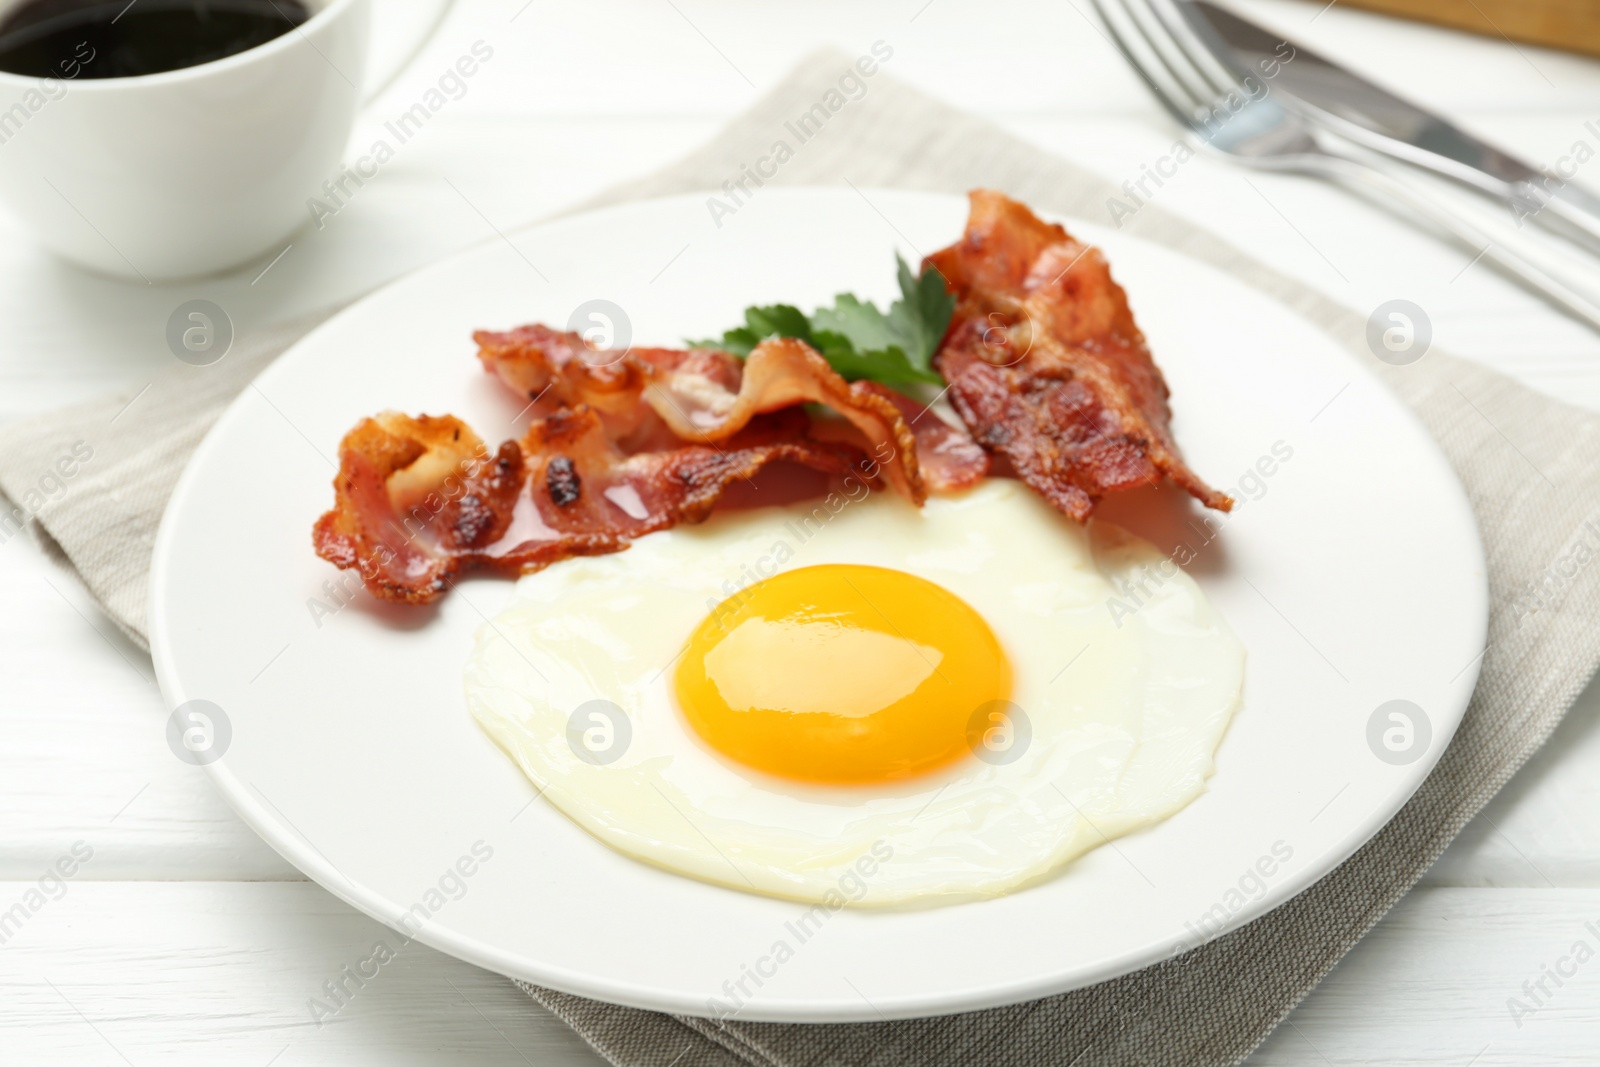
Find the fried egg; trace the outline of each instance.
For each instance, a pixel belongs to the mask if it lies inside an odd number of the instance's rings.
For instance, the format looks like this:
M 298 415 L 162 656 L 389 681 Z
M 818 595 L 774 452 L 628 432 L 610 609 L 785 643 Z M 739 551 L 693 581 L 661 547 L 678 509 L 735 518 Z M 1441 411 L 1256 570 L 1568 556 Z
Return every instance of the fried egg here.
M 851 903 L 946 902 L 998 895 L 1044 879 L 1090 848 L 1175 813 L 1203 791 L 1217 746 L 1241 697 L 1244 649 L 1195 583 L 1150 544 L 1106 523 L 1079 525 L 1059 515 L 1019 483 L 995 478 L 964 494 L 933 498 L 919 510 L 884 492 L 830 497 L 827 503 L 719 514 L 703 525 L 650 534 L 621 554 L 568 560 L 518 581 L 511 604 L 478 634 L 465 674 L 467 703 L 479 723 L 558 809 L 602 842 L 633 857 L 685 875 L 743 890 L 813 902 L 837 901 L 843 874 L 858 871 Z

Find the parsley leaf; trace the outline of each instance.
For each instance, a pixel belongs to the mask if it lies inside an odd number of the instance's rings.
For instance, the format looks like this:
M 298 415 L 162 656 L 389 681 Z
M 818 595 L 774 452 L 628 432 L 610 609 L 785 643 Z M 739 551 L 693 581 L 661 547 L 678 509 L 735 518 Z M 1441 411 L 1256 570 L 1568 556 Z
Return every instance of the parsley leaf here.
M 781 336 L 803 340 L 819 351 L 835 370 L 848 380 L 871 379 L 900 389 L 917 383 L 942 384 L 942 379 L 931 367 L 931 359 L 950 321 L 955 303 L 938 271 L 930 268 L 917 277 L 897 255 L 898 279 L 902 298 L 893 302 L 886 314 L 874 304 L 847 293 L 836 296 L 833 306 L 818 309 L 808 316 L 792 305 L 751 306 L 744 311 L 745 325 L 726 331 L 720 339 L 690 342 L 691 347 L 718 348 L 743 358 L 766 337 Z

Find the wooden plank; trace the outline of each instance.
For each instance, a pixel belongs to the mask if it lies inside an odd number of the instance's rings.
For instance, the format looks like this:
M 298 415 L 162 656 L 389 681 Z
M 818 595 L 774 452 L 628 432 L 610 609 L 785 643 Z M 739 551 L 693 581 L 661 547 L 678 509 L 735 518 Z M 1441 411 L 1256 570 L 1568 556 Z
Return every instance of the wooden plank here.
M 350 983 L 343 1007 L 319 1020 L 308 1003 L 349 967 L 373 957 L 373 944 L 396 935 L 305 883 L 71 883 L 62 897 L 46 904 L 0 949 L 0 1046 L 7 1062 L 121 1063 L 113 1047 L 132 1063 L 248 1065 L 277 1064 L 439 1062 L 594 1067 L 601 1061 L 506 981 L 416 945 L 403 948 L 359 988 Z M 1572 948 L 1580 939 L 1600 954 L 1600 890 L 1508 890 L 1429 888 L 1416 892 L 1374 931 L 1249 1061 L 1251 1067 L 1450 1064 L 1496 1067 L 1513 1064 L 1591 1064 L 1600 1013 L 1600 961 L 1576 962 Z M 20 900 L 30 885 L 0 882 L 0 905 Z M 1546 966 L 1569 972 L 1558 986 L 1543 973 Z
M 1354 950 L 1247 1062 L 1250 1067 L 1297 1067 L 1329 1064 L 1507 1066 L 1514 1065 L 1593 1065 L 1600 1022 L 1600 890 L 1423 889 L 1413 893 Z M 1544 973 L 1547 967 L 1567 972 L 1559 985 Z M 1580 940 L 1588 951 L 1573 952 Z
M 482 38 L 496 49 L 495 58 L 459 107 L 534 115 L 731 115 L 743 109 L 810 52 L 826 44 L 857 56 L 881 39 L 895 51 L 883 69 L 972 111 L 1009 116 L 1082 116 L 1141 113 L 1151 106 L 1147 92 L 1112 47 L 1087 0 L 1044 5 L 1031 0 L 826 0 L 762 5 L 760 18 L 728 0 L 677 0 L 673 6 L 640 0 L 594 5 L 568 0 L 535 4 L 510 21 L 524 0 L 466 4 L 406 78 L 377 105 L 408 102 L 473 39 Z M 1583 105 L 1600 72 L 1580 57 L 1523 48 L 1535 65 L 1499 40 L 1445 33 L 1435 27 L 1377 17 L 1323 0 L 1233 0 L 1241 11 L 1331 56 L 1348 60 L 1423 101 L 1507 111 Z M 1003 65 L 983 61 L 1004 55 Z M 608 76 L 593 77 L 600 63 Z
M 502 978 L 412 943 L 306 883 L 91 883 L 74 881 L 35 914 L 0 949 L 0 1060 L 10 1063 L 240 1064 L 259 1065 L 439 1063 L 504 1067 L 596 1067 L 603 1062 L 577 1036 Z M 0 883 L 0 905 L 22 901 L 31 883 Z M 385 962 L 374 951 L 381 942 L 393 955 Z
M 94 851 L 81 876 L 88 878 L 192 878 L 297 879 L 302 877 L 236 817 L 199 770 L 176 759 L 164 738 L 167 711 L 154 684 L 150 661 L 101 616 L 75 579 L 44 559 L 29 539 L 18 537 L 0 547 L 0 673 L 5 689 L 0 701 L 0 776 L 6 798 L 0 806 L 0 878 L 34 879 L 76 841 Z
M 1585 0 L 1348 0 L 1349 5 L 1387 14 L 1416 19 L 1496 38 L 1519 41 L 1600 56 L 1600 9 Z

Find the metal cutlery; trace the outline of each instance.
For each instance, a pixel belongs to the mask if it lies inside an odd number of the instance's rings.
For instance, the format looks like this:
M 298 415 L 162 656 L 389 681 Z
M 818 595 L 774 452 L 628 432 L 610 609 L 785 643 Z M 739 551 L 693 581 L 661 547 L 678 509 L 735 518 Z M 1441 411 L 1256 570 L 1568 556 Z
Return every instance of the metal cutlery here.
M 1300 114 L 1284 107 L 1258 76 L 1253 89 L 1242 81 L 1235 67 L 1222 61 L 1169 0 L 1092 0 L 1115 45 L 1165 109 L 1192 132 L 1201 144 L 1244 164 L 1261 169 L 1304 173 L 1334 179 L 1371 197 L 1384 206 L 1424 219 L 1455 237 L 1477 255 L 1593 327 L 1600 330 L 1600 302 L 1515 249 L 1501 245 L 1469 221 L 1425 193 L 1378 168 L 1344 142 Z
M 1473 187 L 1503 202 L 1518 226 L 1530 219 L 1600 255 L 1600 200 L 1558 175 L 1550 175 L 1465 131 L 1447 119 L 1405 99 L 1310 50 L 1208 0 L 1177 0 L 1177 8 L 1210 48 L 1238 76 L 1261 70 L 1259 64 L 1277 59 L 1284 44 L 1293 49 L 1293 61 L 1280 64 L 1271 89 L 1282 101 L 1358 144 Z

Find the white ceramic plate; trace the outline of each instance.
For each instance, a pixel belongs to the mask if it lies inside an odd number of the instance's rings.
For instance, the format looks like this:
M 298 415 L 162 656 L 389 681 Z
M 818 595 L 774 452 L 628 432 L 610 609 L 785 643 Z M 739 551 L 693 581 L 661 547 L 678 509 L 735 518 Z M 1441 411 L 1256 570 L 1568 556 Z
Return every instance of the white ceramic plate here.
M 1487 619 L 1484 563 L 1468 503 L 1446 462 L 1415 419 L 1358 363 L 1305 321 L 1220 272 L 1160 248 L 1085 224 L 1071 229 L 1104 246 L 1174 391 L 1176 433 L 1194 469 L 1246 501 L 1233 518 L 1209 520 L 1171 491 L 1145 491 L 1110 511 L 1167 549 L 1185 540 L 1199 554 L 1189 568 L 1250 650 L 1244 704 L 1221 746 L 1209 792 L 1171 820 L 1088 854 L 1052 882 L 990 902 L 899 912 L 841 911 L 779 966 L 771 957 L 803 906 L 703 884 L 640 864 L 602 846 L 549 806 L 467 715 L 460 676 L 475 630 L 508 601 L 510 582 L 469 580 L 434 609 L 393 609 L 362 598 L 328 616 L 317 611 L 336 572 L 311 553 L 309 527 L 330 502 L 335 446 L 355 420 L 384 408 L 461 415 L 493 442 L 521 433 L 517 402 L 478 369 L 469 331 L 538 320 L 562 325 L 583 302 L 605 298 L 625 308 L 637 343 L 671 344 L 734 324 L 746 303 L 784 301 L 811 307 L 846 289 L 884 301 L 893 295 L 893 251 L 913 257 L 955 239 L 966 217 L 963 199 L 894 191 L 765 190 L 716 225 L 702 195 L 643 203 L 545 224 L 458 256 L 379 291 L 305 338 L 249 387 L 208 436 L 176 489 L 156 548 L 150 630 L 162 689 L 172 706 L 202 698 L 224 709 L 232 739 L 209 773 L 240 814 L 282 854 L 335 894 L 391 925 L 419 902 L 429 914 L 419 939 L 478 965 L 561 990 L 633 1005 L 699 1015 L 749 968 L 770 973 L 741 1017 L 793 1021 L 865 1020 L 972 1009 L 1033 998 L 1123 974 L 1269 911 L 1325 874 L 1379 829 L 1415 790 L 1449 740 L 1473 688 Z M 1426 717 L 1400 754 L 1369 740 L 1375 710 L 1391 700 L 1412 701 Z M 476 848 L 493 854 L 466 878 L 448 873 Z M 1405 724 L 1382 718 L 1393 745 L 1405 746 Z

